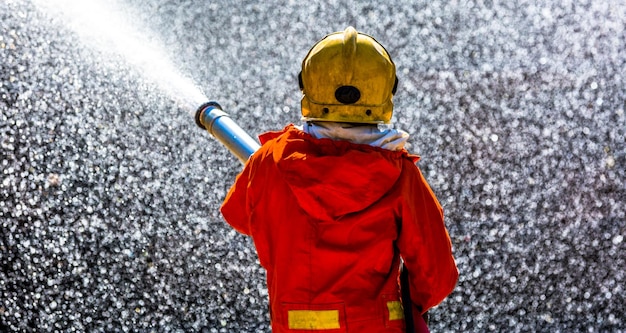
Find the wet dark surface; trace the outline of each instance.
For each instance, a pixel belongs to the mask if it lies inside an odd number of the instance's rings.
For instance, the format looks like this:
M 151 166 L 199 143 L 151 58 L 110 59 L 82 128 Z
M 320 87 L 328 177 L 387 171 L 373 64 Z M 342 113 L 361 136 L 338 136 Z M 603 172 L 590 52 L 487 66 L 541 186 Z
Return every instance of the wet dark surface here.
M 377 38 L 394 57 L 400 82 L 393 121 L 411 134 L 411 150 L 423 156 L 419 164 L 444 207 L 461 275 L 456 291 L 431 313 L 432 332 L 620 332 L 626 330 L 625 296 L 626 170 L 625 116 L 626 78 L 626 5 L 615 2 L 529 2 L 521 4 L 421 2 L 341 4 L 337 2 L 212 2 L 127 0 L 106 3 L 105 8 L 120 8 L 112 14 L 140 33 L 135 44 L 150 43 L 160 46 L 167 61 L 210 99 L 219 101 L 240 125 L 253 135 L 299 121 L 299 93 L 296 75 L 308 48 L 325 34 L 351 25 Z M 0 331 L 31 332 L 135 332 L 268 332 L 267 293 L 251 240 L 235 233 L 222 220 L 217 208 L 242 165 L 216 141 L 196 127 L 192 115 L 199 98 L 173 79 L 149 75 L 162 71 L 140 65 L 115 47 L 126 32 L 98 42 L 86 22 L 78 23 L 38 1 L 8 0 L 0 3 Z M 139 48 L 139 59 L 152 59 Z

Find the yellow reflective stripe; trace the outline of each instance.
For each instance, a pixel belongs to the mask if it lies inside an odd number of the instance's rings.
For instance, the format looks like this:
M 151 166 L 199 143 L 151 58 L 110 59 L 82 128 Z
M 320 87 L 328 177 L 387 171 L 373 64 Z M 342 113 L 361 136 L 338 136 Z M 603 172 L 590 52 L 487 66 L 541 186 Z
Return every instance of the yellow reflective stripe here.
M 290 310 L 288 313 L 288 323 L 289 329 L 304 329 L 315 330 L 336 329 L 340 329 L 339 316 L 339 310 Z
M 388 303 L 387 301 L 387 306 L 389 314 L 389 320 L 397 320 L 404 319 L 404 313 L 402 305 L 400 301 L 389 301 Z

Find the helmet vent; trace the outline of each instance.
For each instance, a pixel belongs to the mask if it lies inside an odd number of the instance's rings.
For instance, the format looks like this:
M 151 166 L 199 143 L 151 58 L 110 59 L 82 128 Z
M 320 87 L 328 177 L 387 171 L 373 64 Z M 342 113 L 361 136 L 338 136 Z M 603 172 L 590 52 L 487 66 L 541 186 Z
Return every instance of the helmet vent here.
M 353 104 L 357 102 L 360 98 L 360 93 L 359 89 L 353 86 L 342 86 L 337 88 L 335 92 L 335 96 L 336 100 L 343 104 Z

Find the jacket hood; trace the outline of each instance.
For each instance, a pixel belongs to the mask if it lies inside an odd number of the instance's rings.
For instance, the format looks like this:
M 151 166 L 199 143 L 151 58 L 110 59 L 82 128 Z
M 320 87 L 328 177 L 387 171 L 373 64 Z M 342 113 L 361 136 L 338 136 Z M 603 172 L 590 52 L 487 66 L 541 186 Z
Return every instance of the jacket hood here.
M 394 151 L 363 144 L 356 144 L 345 141 L 326 139 L 317 139 L 289 124 L 283 131 L 265 133 L 259 137 L 262 144 L 275 139 L 272 158 L 274 162 L 302 208 L 308 215 L 320 220 L 335 219 L 343 215 L 363 210 L 383 197 L 396 182 L 401 173 L 404 158 L 416 162 L 420 157 L 408 154 L 406 150 Z

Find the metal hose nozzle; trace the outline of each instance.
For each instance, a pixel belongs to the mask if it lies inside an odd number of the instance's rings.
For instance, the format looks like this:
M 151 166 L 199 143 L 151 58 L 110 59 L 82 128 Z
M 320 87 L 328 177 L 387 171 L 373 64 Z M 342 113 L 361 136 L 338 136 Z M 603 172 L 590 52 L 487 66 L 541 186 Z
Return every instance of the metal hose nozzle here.
M 223 144 L 227 148 L 244 164 L 248 159 L 260 146 L 253 138 L 233 121 L 227 113 L 223 111 L 220 105 L 217 102 L 211 101 L 201 105 L 197 110 L 195 116 L 196 124 L 201 128 L 206 130 Z

